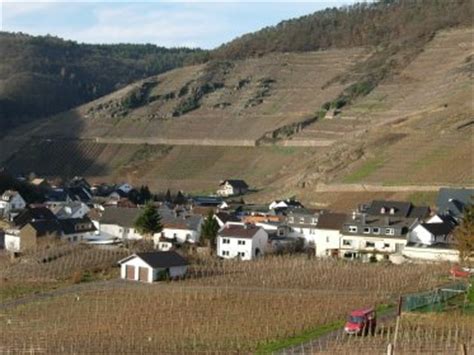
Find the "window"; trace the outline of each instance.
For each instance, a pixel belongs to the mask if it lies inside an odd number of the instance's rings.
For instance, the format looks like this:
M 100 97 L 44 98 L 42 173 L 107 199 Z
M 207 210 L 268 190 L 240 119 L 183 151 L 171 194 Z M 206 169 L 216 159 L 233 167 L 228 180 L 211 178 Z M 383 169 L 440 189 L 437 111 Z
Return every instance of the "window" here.
M 303 224 L 305 221 L 304 217 L 300 217 L 299 219 L 299 223 Z
M 318 220 L 317 218 L 312 218 L 312 222 L 311 223 L 315 225 L 317 224 Z
M 244 240 L 238 240 L 238 245 L 245 245 L 246 243 L 246 241 Z
M 358 229 L 357 226 L 349 226 L 349 232 L 353 233 L 357 233 Z
M 326 243 L 329 243 L 330 239 L 328 235 L 326 238 Z
M 366 247 L 369 248 L 373 248 L 375 247 L 375 243 L 373 242 L 366 242 Z
M 352 240 L 343 240 L 343 246 L 352 246 Z
M 222 251 L 222 255 L 225 256 L 229 256 L 229 251 Z
M 372 233 L 375 234 L 380 234 L 380 229 L 379 227 L 375 227 L 372 229 Z
M 364 227 L 363 232 L 365 234 L 369 234 L 370 232 L 370 228 L 368 227 Z
M 394 235 L 394 229 L 392 228 L 386 228 L 385 230 L 385 234 L 388 235 Z
M 384 243 L 384 248 L 390 248 L 390 244 L 388 243 Z
M 245 252 L 238 252 L 238 257 L 245 257 Z
M 226 238 L 223 238 L 222 241 L 223 244 L 230 244 L 230 239 Z

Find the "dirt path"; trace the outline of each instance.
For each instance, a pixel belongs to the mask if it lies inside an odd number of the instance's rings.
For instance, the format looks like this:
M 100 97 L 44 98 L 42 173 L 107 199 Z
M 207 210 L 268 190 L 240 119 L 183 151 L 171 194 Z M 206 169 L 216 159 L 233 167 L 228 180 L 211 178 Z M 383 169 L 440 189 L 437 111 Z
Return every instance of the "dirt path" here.
M 314 354 L 320 352 L 328 351 L 328 348 L 333 340 L 346 336 L 350 336 L 345 334 L 344 330 L 341 326 L 341 328 L 331 332 L 327 333 L 308 342 L 293 346 L 285 349 L 277 354 Z M 378 325 L 388 323 L 393 321 L 396 317 L 396 310 L 395 308 L 382 315 L 379 315 L 377 319 Z
M 372 192 L 406 192 L 417 191 L 437 191 L 443 187 L 451 187 L 448 185 L 387 185 L 389 186 L 374 184 L 318 184 L 312 189 L 316 192 L 365 192 L 363 191 Z M 473 189 L 474 187 L 470 186 L 463 186 L 469 189 Z

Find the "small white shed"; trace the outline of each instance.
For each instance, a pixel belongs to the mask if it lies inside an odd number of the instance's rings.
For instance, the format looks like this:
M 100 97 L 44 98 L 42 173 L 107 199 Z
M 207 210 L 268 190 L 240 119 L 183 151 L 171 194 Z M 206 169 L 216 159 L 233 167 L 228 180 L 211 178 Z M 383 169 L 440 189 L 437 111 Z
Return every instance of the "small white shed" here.
M 147 282 L 151 283 L 157 281 L 168 278 L 178 278 L 182 277 L 186 274 L 188 263 L 186 259 L 174 251 L 161 251 L 157 252 L 146 252 L 133 254 L 123 259 L 118 262 L 121 267 L 121 278 L 128 280 Z

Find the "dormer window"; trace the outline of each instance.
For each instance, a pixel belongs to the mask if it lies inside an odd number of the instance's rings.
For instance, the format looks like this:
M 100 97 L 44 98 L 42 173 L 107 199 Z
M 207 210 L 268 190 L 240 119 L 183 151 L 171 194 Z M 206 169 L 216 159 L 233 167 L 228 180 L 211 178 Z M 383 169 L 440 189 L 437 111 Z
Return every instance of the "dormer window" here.
M 349 232 L 353 233 L 357 233 L 358 228 L 356 227 L 358 226 L 349 226 Z
M 382 207 L 380 211 L 381 214 L 385 214 L 386 212 L 386 208 L 384 207 Z
M 390 214 L 393 215 L 395 214 L 395 208 L 391 207 L 393 208 L 390 208 Z

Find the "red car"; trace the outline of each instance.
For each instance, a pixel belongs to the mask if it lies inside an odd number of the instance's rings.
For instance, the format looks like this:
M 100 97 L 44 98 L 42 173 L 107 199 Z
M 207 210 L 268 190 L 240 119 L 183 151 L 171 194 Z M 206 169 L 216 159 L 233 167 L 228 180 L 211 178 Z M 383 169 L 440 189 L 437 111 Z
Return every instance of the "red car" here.
M 370 334 L 375 334 L 376 322 L 376 312 L 372 307 L 367 309 L 361 309 L 352 311 L 345 325 L 344 329 L 347 334 L 364 335 L 368 335 L 370 330 Z

